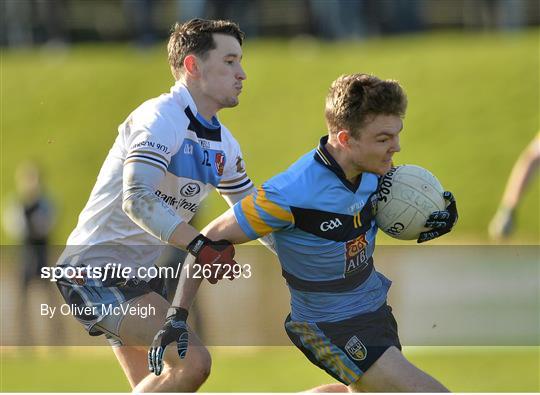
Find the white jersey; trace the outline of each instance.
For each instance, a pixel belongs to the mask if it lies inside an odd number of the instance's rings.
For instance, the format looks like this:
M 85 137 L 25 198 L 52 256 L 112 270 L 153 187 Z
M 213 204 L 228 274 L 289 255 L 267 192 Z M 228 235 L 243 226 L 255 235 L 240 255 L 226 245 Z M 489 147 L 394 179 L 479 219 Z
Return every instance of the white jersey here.
M 59 264 L 103 266 L 113 259 L 118 263 L 129 264 L 133 267 L 152 265 L 159 255 L 159 246 L 164 243 L 134 223 L 122 209 L 123 195 L 123 165 L 132 162 L 139 162 L 161 170 L 165 175 L 154 192 L 182 221 L 189 222 L 208 193 L 215 188 L 223 195 L 241 193 L 254 186 L 246 174 L 239 145 L 228 130 L 214 117 L 211 124 L 198 114 L 196 106 L 187 88 L 178 81 L 168 93 L 147 101 L 133 111 L 118 128 L 119 134 L 102 167 L 88 202 L 79 217 L 78 224 L 67 240 L 68 248 Z

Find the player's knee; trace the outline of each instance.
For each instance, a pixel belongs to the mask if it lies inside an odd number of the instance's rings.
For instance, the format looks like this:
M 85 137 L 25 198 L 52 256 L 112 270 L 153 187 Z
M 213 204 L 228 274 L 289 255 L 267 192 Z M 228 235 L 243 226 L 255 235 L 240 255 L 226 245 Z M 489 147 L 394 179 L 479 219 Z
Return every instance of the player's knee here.
M 211 372 L 211 366 L 212 362 L 210 354 L 205 347 L 195 347 L 190 350 L 194 354 L 189 357 L 189 361 L 187 361 L 185 368 L 185 374 L 192 382 L 198 386 L 202 385 L 206 381 L 209 376 Z

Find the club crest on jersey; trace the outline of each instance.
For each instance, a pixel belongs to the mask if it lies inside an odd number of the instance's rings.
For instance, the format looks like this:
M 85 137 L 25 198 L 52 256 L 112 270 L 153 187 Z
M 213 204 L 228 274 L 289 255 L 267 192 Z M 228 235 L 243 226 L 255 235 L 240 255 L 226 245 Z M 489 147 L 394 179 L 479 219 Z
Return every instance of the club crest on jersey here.
M 363 361 L 367 356 L 367 350 L 363 343 L 359 340 L 357 336 L 352 336 L 345 345 L 345 349 L 351 358 L 357 361 Z
M 216 169 L 218 176 L 222 176 L 223 174 L 225 162 L 225 157 L 223 153 L 216 153 L 215 158 L 215 163 Z
M 368 258 L 366 252 L 366 248 L 368 244 L 366 240 L 365 234 L 361 234 L 361 235 L 354 239 L 346 242 L 345 270 L 345 277 L 359 270 L 363 269 L 367 266 Z

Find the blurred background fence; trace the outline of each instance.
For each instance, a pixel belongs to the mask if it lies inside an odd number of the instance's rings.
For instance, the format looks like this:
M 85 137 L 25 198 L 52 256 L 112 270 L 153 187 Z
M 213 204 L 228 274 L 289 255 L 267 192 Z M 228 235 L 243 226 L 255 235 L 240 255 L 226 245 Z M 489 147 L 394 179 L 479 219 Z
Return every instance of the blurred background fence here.
M 44 44 L 59 45 L 84 41 L 111 41 L 134 40 L 141 45 L 149 45 L 166 36 L 174 21 L 183 21 L 196 17 L 231 19 L 238 22 L 250 38 L 273 36 L 287 37 L 301 35 L 309 35 L 325 39 L 362 38 L 384 35 L 453 28 L 476 30 L 513 30 L 540 24 L 540 3 L 536 0 L 226 0 L 2 0 L 0 12 L 3 16 L 0 31 L 0 45 L 13 47 Z

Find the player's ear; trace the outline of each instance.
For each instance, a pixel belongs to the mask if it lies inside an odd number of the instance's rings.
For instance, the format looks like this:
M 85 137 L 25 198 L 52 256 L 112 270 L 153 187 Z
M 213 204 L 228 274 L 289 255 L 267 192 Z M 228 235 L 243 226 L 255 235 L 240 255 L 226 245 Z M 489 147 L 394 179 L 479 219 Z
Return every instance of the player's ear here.
M 348 146 L 349 141 L 350 137 L 350 133 L 348 131 L 344 130 L 340 130 L 337 134 L 337 139 L 340 145 L 344 146 Z
M 197 57 L 194 55 L 187 55 L 184 60 L 183 63 L 184 68 L 187 74 L 197 79 L 200 75 L 200 68 L 199 66 Z

